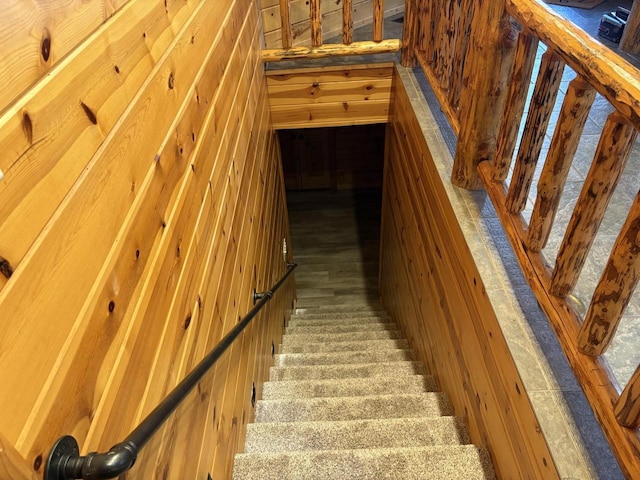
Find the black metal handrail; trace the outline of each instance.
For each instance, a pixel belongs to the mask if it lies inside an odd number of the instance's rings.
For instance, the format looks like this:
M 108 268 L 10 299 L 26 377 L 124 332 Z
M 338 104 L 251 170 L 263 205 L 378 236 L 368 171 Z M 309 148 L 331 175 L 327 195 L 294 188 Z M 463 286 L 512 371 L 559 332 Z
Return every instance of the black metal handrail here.
M 54 445 L 49 455 L 45 468 L 44 480 L 101 479 L 111 479 L 120 476 L 134 465 L 139 451 L 146 445 L 152 436 L 168 418 L 187 395 L 199 382 L 237 337 L 271 298 L 297 266 L 295 263 L 287 265 L 287 271 L 269 291 L 258 293 L 254 291 L 253 300 L 255 305 L 249 312 L 211 351 L 123 441 L 115 445 L 106 453 L 89 453 L 85 456 L 80 456 L 78 444 L 73 436 L 63 436 Z

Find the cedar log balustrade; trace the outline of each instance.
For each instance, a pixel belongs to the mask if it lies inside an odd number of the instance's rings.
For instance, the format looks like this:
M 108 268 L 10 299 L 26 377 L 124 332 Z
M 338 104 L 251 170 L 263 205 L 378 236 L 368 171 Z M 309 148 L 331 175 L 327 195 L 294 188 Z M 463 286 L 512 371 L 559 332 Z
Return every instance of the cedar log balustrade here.
M 262 51 L 262 58 L 264 62 L 313 58 L 322 58 L 335 56 L 373 54 L 382 53 L 397 52 L 402 48 L 402 41 L 398 39 L 391 39 L 383 40 L 384 0 L 373 0 L 373 30 L 372 41 L 353 42 L 353 13 L 354 9 L 352 0 L 343 0 L 342 9 L 342 44 L 323 44 L 321 0 L 312 0 L 308 1 L 311 36 L 311 45 L 293 47 L 293 39 L 291 17 L 291 0 L 279 0 L 279 8 L 281 24 L 281 49 L 266 49 Z
M 621 393 L 600 356 L 609 345 L 640 276 L 640 192 L 635 198 L 583 320 L 566 301 L 577 281 L 608 204 L 640 129 L 640 84 L 637 70 L 537 0 L 457 0 L 407 1 L 403 61 L 406 66 L 420 64 L 458 139 L 452 176 L 453 184 L 468 189 L 484 188 L 488 192 L 525 275 L 549 319 L 623 469 L 630 478 L 640 478 L 640 367 Z M 541 253 L 549 236 L 572 160 L 597 91 L 616 109 L 607 119 L 590 169 L 552 269 Z M 522 217 L 565 66 L 572 68 L 578 76 L 569 84 L 537 187 L 533 212 L 528 223 Z M 511 181 L 507 183 L 539 43 L 546 45 L 515 160 Z

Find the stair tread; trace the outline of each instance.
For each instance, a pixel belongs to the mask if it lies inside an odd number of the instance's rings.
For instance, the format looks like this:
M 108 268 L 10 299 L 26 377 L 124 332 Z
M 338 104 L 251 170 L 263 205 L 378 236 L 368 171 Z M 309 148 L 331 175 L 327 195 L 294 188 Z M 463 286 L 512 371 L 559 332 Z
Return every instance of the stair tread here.
M 343 333 L 363 331 L 374 331 L 397 330 L 398 328 L 395 323 L 377 323 L 373 324 L 357 324 L 335 325 L 288 327 L 285 334 L 299 334 L 306 333 L 304 334 L 325 333 Z
M 417 375 L 407 375 L 396 377 L 352 378 L 342 379 L 285 381 L 265 382 L 262 394 L 264 400 L 336 397 L 344 396 L 349 397 L 371 394 L 381 394 L 393 391 L 399 391 L 405 393 L 420 393 L 437 390 L 436 383 L 433 376 Z
M 301 318 L 291 319 L 288 324 L 289 327 L 300 326 L 315 326 L 338 325 L 364 324 L 393 323 L 389 317 L 377 316 L 369 316 L 367 317 L 350 317 L 338 318 L 334 317 L 324 318 Z
M 470 440 L 463 421 L 455 417 L 436 417 L 380 419 L 343 421 L 325 421 L 261 423 L 254 423 L 247 426 L 245 449 L 246 453 L 289 451 L 400 447 L 410 447 L 443 444 L 468 444 Z
M 283 480 L 369 480 L 398 478 L 399 479 L 464 480 L 486 480 L 495 478 L 488 453 L 484 449 L 471 445 L 432 446 L 404 448 L 338 450 L 252 454 L 246 453 L 237 455 L 234 466 L 233 480 L 253 479 L 251 480 L 272 479 L 277 471 L 277 478 Z
M 280 367 L 270 367 L 270 381 L 285 380 L 304 380 L 319 379 L 342 378 L 356 378 L 386 376 L 395 376 L 421 374 L 425 374 L 425 367 L 421 362 L 413 361 L 399 361 L 395 362 L 371 363 L 347 365 L 294 366 Z
M 314 343 L 323 343 L 349 341 L 375 340 L 382 339 L 404 339 L 403 333 L 398 330 L 382 330 L 378 331 L 332 333 L 302 334 L 290 334 L 283 336 L 282 345 L 288 345 Z
M 410 349 L 394 349 L 338 352 L 302 353 L 289 353 L 279 354 L 274 356 L 274 366 L 321 365 L 351 364 L 356 363 L 376 363 L 393 361 L 416 360 L 416 355 L 414 350 Z
M 453 415 L 454 411 L 451 402 L 445 394 L 440 392 L 425 392 L 414 394 L 410 393 L 369 395 L 350 397 L 334 397 L 270 400 L 261 400 L 257 402 L 256 411 L 256 422 L 328 421 L 400 418 L 412 418 Z
M 402 349 L 409 349 L 409 344 L 407 340 L 401 339 L 385 339 L 381 340 L 348 341 L 332 342 L 321 342 L 293 345 L 281 345 L 279 349 L 279 354 L 304 353 L 320 353 L 375 350 Z

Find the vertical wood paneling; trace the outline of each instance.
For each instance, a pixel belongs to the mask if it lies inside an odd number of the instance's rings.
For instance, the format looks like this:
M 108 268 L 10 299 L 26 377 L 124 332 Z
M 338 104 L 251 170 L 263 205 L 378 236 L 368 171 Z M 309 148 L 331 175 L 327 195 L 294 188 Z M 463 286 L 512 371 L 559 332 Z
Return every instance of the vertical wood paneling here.
M 271 124 L 264 69 L 260 56 L 259 14 L 250 0 L 224 0 L 224 5 L 205 1 L 187 3 L 176 13 L 180 1 L 162 5 L 163 21 L 154 20 L 156 3 L 132 0 L 122 10 L 141 15 L 111 18 L 101 31 L 78 46 L 80 53 L 48 79 L 40 110 L 28 107 L 33 143 L 28 154 L 54 162 L 37 164 L 47 181 L 56 181 L 58 201 L 43 200 L 39 183 L 25 174 L 7 171 L 0 192 L 6 195 L 8 185 L 22 192 L 17 204 L 0 211 L 0 226 L 23 205 L 40 215 L 32 218 L 31 239 L 13 235 L 0 244 L 23 252 L 11 279 L 0 292 L 1 317 L 20 319 L 15 331 L 0 332 L 0 374 L 7 385 L 27 376 L 33 379 L 30 388 L 2 389 L 0 430 L 30 466 L 61 434 L 75 434 L 84 450 L 105 450 L 123 437 L 251 307 L 251 291 L 267 288 L 285 272 L 281 241 L 289 235 L 279 155 Z M 268 375 L 271 341 L 277 345 L 294 296 L 292 280 L 282 288 L 266 310 L 150 443 L 127 478 L 148 478 L 164 471 L 169 478 L 201 478 L 214 471 L 227 477 L 251 412 L 251 384 L 259 385 Z M 24 116 L 0 116 L 0 139 L 11 142 L 26 135 Z M 118 62 L 98 51 L 106 44 L 116 52 L 119 48 L 117 33 L 136 46 Z M 85 106 L 60 109 L 68 87 L 79 93 Z M 90 89 L 93 72 L 109 72 L 100 96 Z M 65 179 L 69 166 L 57 158 L 79 160 L 74 178 Z M 20 102 L 36 102 L 43 90 L 28 91 Z M 48 142 L 37 143 L 42 132 L 52 132 Z M 51 124 L 57 108 L 60 124 Z M 55 157 L 46 157 L 54 147 Z
M 399 323 L 411 342 L 445 391 L 452 397 L 457 413 L 468 418 L 472 440 L 487 447 L 493 454 L 494 465 L 500 478 L 559 478 L 540 430 L 479 275 L 429 150 L 402 83 L 396 80 L 395 103 L 385 170 L 383 201 L 383 249 L 381 253 L 381 297 L 386 308 Z

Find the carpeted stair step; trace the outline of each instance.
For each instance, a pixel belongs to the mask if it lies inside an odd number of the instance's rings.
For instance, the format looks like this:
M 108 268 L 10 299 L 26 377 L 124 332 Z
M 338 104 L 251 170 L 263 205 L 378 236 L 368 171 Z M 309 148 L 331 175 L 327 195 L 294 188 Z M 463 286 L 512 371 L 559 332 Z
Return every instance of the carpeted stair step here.
M 296 345 L 281 345 L 279 349 L 279 354 L 302 353 L 343 352 L 352 351 L 403 349 L 409 349 L 409 345 L 408 341 L 401 339 L 392 339 L 390 340 L 377 340 L 355 341 L 330 342 L 318 343 L 304 343 Z
M 455 417 L 425 417 L 421 418 L 403 418 L 371 420 L 300 422 L 254 423 L 247 426 L 245 453 L 261 453 L 295 451 L 409 447 L 435 445 L 468 444 L 470 440 L 463 421 Z
M 275 471 L 279 480 L 345 480 L 400 479 L 409 480 L 429 478 L 429 480 L 481 480 L 495 478 L 488 452 L 473 445 L 440 446 L 433 446 L 406 448 L 293 452 L 258 454 L 240 454 L 235 457 L 233 480 L 273 480 Z
M 305 298 L 298 298 L 297 305 L 298 308 L 307 308 L 321 306 L 331 306 L 337 301 L 349 304 L 361 304 L 367 301 L 367 297 L 363 294 L 356 294 L 352 295 L 346 294 L 339 294 L 335 293 L 327 296 L 321 296 Z
M 390 394 L 348 397 L 342 397 L 272 400 L 263 400 L 257 402 L 255 422 L 300 422 L 360 420 L 443 416 L 449 416 L 454 414 L 452 405 L 446 395 L 440 392 L 426 392 L 415 394 Z
M 358 324 L 336 325 L 290 327 L 286 328 L 286 334 L 309 334 L 332 333 L 366 332 L 371 331 L 397 330 L 397 325 L 394 323 L 377 323 L 373 324 Z
M 384 318 L 391 318 L 386 312 L 380 311 L 366 311 L 360 312 L 356 311 L 338 312 L 324 312 L 320 312 L 291 314 L 290 320 L 307 319 L 334 319 L 338 318 L 342 319 L 349 318 L 365 318 L 369 317 Z
M 372 304 L 369 303 L 365 304 L 337 305 L 327 305 L 312 307 L 308 307 L 302 308 L 298 306 L 293 315 L 304 314 L 313 314 L 317 315 L 324 314 L 334 314 L 336 313 L 346 315 L 351 314 L 358 315 L 362 315 L 368 312 L 377 313 L 386 313 L 383 307 L 378 304 Z
M 416 356 L 415 351 L 409 349 L 405 350 L 393 349 L 388 350 L 372 351 L 354 351 L 322 353 L 302 353 L 280 354 L 274 356 L 274 364 L 276 367 L 280 366 L 335 365 L 344 365 L 370 363 L 380 363 L 402 361 L 411 361 L 416 360 Z
M 388 316 L 369 316 L 367 317 L 349 317 L 311 318 L 299 318 L 290 320 L 288 324 L 290 328 L 296 327 L 313 326 L 351 325 L 360 324 L 394 323 Z
M 414 394 L 437 390 L 437 386 L 433 376 L 417 375 L 403 375 L 390 377 L 357 378 L 318 380 L 284 381 L 266 382 L 263 387 L 262 396 L 264 400 L 296 399 L 334 397 L 350 397 L 370 395 L 382 395 L 391 392 L 401 392 L 407 394 Z
M 300 334 L 289 334 L 284 336 L 282 340 L 282 345 L 301 345 L 309 343 L 323 343 L 334 342 L 359 341 L 393 339 L 403 339 L 404 336 L 400 330 L 382 330 L 380 331 L 350 332 L 338 333 Z
M 308 380 L 340 378 L 357 378 L 386 377 L 408 375 L 422 375 L 426 374 L 424 365 L 420 362 L 401 361 L 403 362 L 370 363 L 346 365 L 298 366 L 276 367 L 270 367 L 270 381 L 291 380 Z

